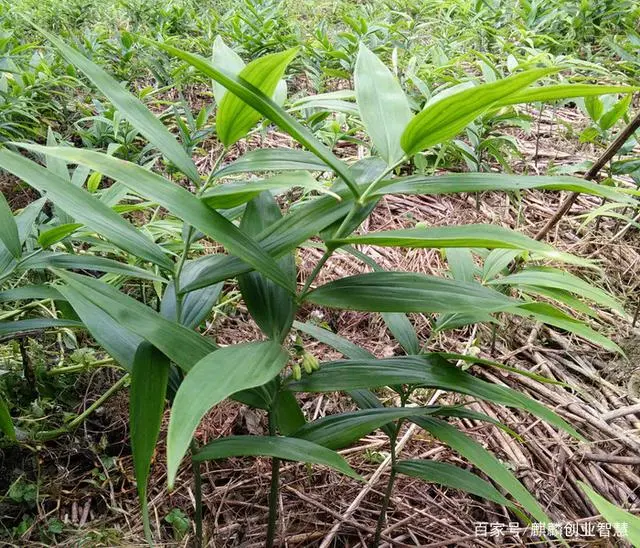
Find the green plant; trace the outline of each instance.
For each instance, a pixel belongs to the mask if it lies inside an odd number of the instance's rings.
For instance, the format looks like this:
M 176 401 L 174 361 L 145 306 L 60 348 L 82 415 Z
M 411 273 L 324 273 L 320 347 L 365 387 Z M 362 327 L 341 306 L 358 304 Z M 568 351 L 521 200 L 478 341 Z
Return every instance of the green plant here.
M 614 189 L 570 177 L 532 177 L 488 174 L 450 174 L 436 177 L 395 174 L 424 150 L 451 140 L 486 111 L 520 103 L 630 91 L 610 86 L 533 85 L 558 69 L 536 68 L 449 94 L 415 115 L 397 79 L 371 51 L 361 45 L 355 65 L 355 94 L 359 115 L 370 139 L 372 155 L 350 166 L 338 158 L 307 128 L 272 99 L 295 50 L 269 54 L 241 67 L 224 60 L 211 61 L 164 43 L 145 42 L 188 63 L 227 90 L 217 103 L 216 134 L 224 150 L 206 177 L 199 175 L 190 153 L 144 105 L 104 71 L 55 36 L 42 31 L 62 54 L 95 84 L 134 129 L 147 138 L 181 177 L 178 183 L 153 170 L 100 152 L 72 147 L 14 143 L 0 150 L 0 166 L 44 194 L 55 206 L 56 219 L 64 252 L 52 253 L 41 247 L 25 248 L 35 219 L 1 208 L 2 222 L 12 230 L 3 231 L 2 276 L 6 279 L 19 269 L 46 271 L 38 284 L 24 286 L 18 298 L 69 304 L 50 318 L 29 317 L 0 324 L 0 333 L 15 334 L 51 327 L 86 328 L 100 345 L 132 378 L 130 414 L 134 463 L 148 540 L 152 541 L 146 506 L 146 485 L 166 398 L 172 407 L 167 437 L 168 484 L 173 487 L 184 456 L 189 453 L 195 479 L 197 545 L 203 542 L 200 462 L 234 456 L 271 456 L 272 478 L 267 545 L 272 547 L 275 537 L 279 462 L 284 459 L 328 466 L 356 479 L 361 478 L 336 451 L 380 427 L 390 436 L 393 468 L 375 535 L 379 538 L 396 474 L 403 473 L 452 486 L 501 503 L 523 519 L 548 520 L 544 510 L 508 469 L 479 444 L 447 422 L 453 416 L 496 422 L 463 406 L 407 406 L 416 389 L 443 390 L 526 410 L 580 440 L 580 434 L 554 412 L 516 391 L 484 381 L 457 363 L 463 361 L 483 367 L 502 367 L 486 360 L 423 349 L 405 313 L 433 314 L 433 332 L 493 320 L 497 313 L 528 317 L 582 335 L 616 351 L 620 348 L 587 325 L 548 303 L 540 303 L 520 295 L 544 294 L 574 309 L 581 301 L 567 296 L 572 292 L 619 309 L 618 302 L 576 278 L 563 278 L 556 270 L 528 269 L 492 281 L 518 254 L 527 253 L 538 263 L 561 261 L 589 264 L 514 231 L 485 224 L 355 233 L 384 195 L 524 190 L 531 188 L 580 191 L 634 203 L 632 198 Z M 294 321 L 299 308 L 308 305 L 381 313 L 407 354 L 381 360 L 331 332 Z M 481 284 L 463 250 L 466 274 L 444 278 L 415 273 L 382 271 L 353 247 L 367 245 L 447 249 L 450 265 L 457 250 L 474 249 L 493 265 Z M 221 347 L 197 330 L 220 295 L 220 283 L 235 278 L 250 314 L 267 339 Z M 221 437 L 200 448 L 193 434 L 207 410 L 229 397 L 267 413 L 270 435 Z M 404 421 L 414 422 L 467 458 L 514 499 L 508 499 L 488 480 L 443 463 L 399 461 L 394 446 Z M 308 150 L 255 150 L 220 169 L 227 150 L 251 131 L 263 115 Z M 152 222 L 135 227 L 113 209 L 128 193 L 166 213 L 166 222 L 181 224 L 181 245 L 158 238 Z M 294 395 L 301 392 L 348 391 L 361 410 L 307 422 Z M 332 173 L 331 195 L 310 195 L 284 215 L 269 189 L 310 188 L 308 172 Z M 316 286 L 317 276 L 332 254 L 347 251 L 359 257 L 374 270 Z M 289 334 L 294 327 L 336 347 L 347 359 L 317 364 L 303 348 L 288 348 Z M 298 288 L 294 250 L 319 235 L 325 252 L 302 287 Z M 111 188 L 88 190 L 70 183 L 70 164 L 84 175 L 89 170 L 115 182 Z M 289 172 L 286 177 L 223 183 L 231 174 Z M 199 256 L 195 252 L 198 241 L 207 239 L 223 245 L 227 253 Z M 392 387 L 401 405 L 384 408 L 372 389 Z M 15 147 L 43 156 L 47 168 L 15 151 Z M 72 271 L 81 268 L 108 273 L 103 279 Z M 91 244 L 93 253 L 77 253 L 73 242 Z M 515 250 L 516 255 L 491 256 L 496 250 Z

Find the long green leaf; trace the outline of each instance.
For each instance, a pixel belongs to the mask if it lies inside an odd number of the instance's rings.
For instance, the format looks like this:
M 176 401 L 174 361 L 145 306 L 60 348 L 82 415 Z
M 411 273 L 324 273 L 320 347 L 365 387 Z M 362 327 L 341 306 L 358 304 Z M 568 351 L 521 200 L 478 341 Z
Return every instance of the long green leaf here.
M 380 155 L 390 166 L 395 164 L 404 157 L 404 152 L 400 144 L 401 137 L 412 116 L 407 98 L 397 80 L 380 59 L 365 46 L 361 43 L 356 61 L 354 72 L 354 84 L 357 102 L 362 120 L 372 141 Z
M 376 357 L 365 349 L 360 347 L 348 340 L 324 328 L 315 325 L 308 322 L 304 323 L 295 320 L 293 325 L 295 329 L 299 330 L 313 337 L 319 341 L 334 348 L 350 359 L 372 359 Z
M 326 284 L 307 294 L 305 300 L 322 306 L 363 311 L 384 312 L 442 312 L 495 312 L 514 307 L 518 302 L 495 291 L 484 287 L 476 283 L 466 282 L 407 272 L 375 272 L 343 278 Z
M 198 55 L 189 53 L 164 43 L 149 42 L 192 65 L 203 73 L 221 84 L 229 91 L 259 112 L 289 134 L 298 142 L 307 148 L 334 170 L 347 183 L 354 195 L 360 195 L 357 187 L 345 164 L 341 161 L 306 128 L 254 86 L 239 77 L 215 68 L 204 58 Z
M 83 327 L 83 323 L 73 320 L 50 318 L 34 318 L 14 321 L 0 321 L 0 340 L 7 340 L 13 337 L 28 335 L 52 328 L 73 327 Z
M 558 69 L 534 69 L 513 75 L 498 81 L 473 87 L 448 96 L 428 106 L 411 120 L 403 133 L 401 143 L 403 149 L 408 155 L 412 155 L 436 144 L 453 137 L 463 130 L 465 126 L 497 102 L 517 92 L 543 77 Z
M 510 388 L 492 384 L 477 378 L 434 355 L 422 356 L 404 356 L 377 360 L 373 359 L 344 360 L 322 363 L 320 369 L 311 375 L 304 375 L 301 380 L 289 382 L 287 386 L 293 391 L 324 392 L 364 389 L 405 384 L 416 384 L 465 394 L 496 403 L 529 411 L 540 418 L 579 439 L 583 438 L 569 424 L 556 414 L 537 402 Z
M 524 285 L 563 290 L 573 293 L 594 302 L 617 311 L 624 315 L 624 308 L 614 297 L 602 290 L 574 275 L 562 270 L 549 268 L 537 267 L 539 268 L 531 268 L 487 282 L 491 285 L 504 285 L 517 286 Z
M 410 419 L 435 437 L 448 445 L 485 473 L 492 480 L 508 492 L 537 522 L 548 523 L 550 519 L 536 500 L 507 467 L 481 445 L 451 425 L 442 420 L 430 417 L 415 417 Z
M 162 352 L 183 369 L 187 371 L 203 358 L 216 349 L 215 343 L 180 325 L 166 319 L 149 307 L 128 296 L 99 280 L 69 272 L 56 270 L 56 274 L 70 287 L 78 292 L 87 300 L 101 309 L 122 326 L 128 330 L 145 339 Z M 98 338 L 95 332 L 91 333 Z M 62 293 L 64 288 L 59 288 Z
M 219 459 L 237 456 L 261 456 L 277 458 L 299 462 L 305 462 L 327 466 L 355 479 L 362 480 L 361 476 L 354 471 L 340 455 L 331 450 L 308 441 L 294 438 L 271 436 L 266 437 L 258 436 L 230 436 L 213 441 L 201 449 L 193 459 L 200 461 Z
M 303 171 L 298 173 L 282 174 L 265 179 L 238 183 L 228 183 L 217 186 L 203 193 L 202 200 L 206 202 L 209 207 L 216 209 L 228 209 L 245 203 L 254 198 L 263 191 L 280 192 L 294 188 L 302 188 L 306 190 L 314 190 L 320 192 L 328 192 L 324 186 L 313 178 L 309 173 Z
M 63 300 L 62 295 L 53 287 L 46 285 L 37 285 L 29 285 L 17 287 L 0 292 L 0 302 L 14 301 L 36 299 L 42 299 Z
M 559 328 L 578 335 L 590 342 L 598 345 L 613 352 L 624 354 L 624 351 L 615 343 L 591 328 L 583 322 L 576 319 L 566 314 L 557 308 L 547 303 L 541 302 L 532 302 L 518 306 L 508 312 L 525 317 L 530 317 L 536 320 Z
M 535 240 L 516 231 L 496 225 L 478 224 L 446 226 L 392 230 L 362 234 L 328 242 L 328 245 L 368 245 L 415 248 L 495 248 L 518 249 L 532 251 L 548 255 L 558 254 L 552 246 Z
M 630 513 L 613 504 L 599 494 L 589 486 L 582 482 L 578 482 L 579 486 L 586 494 L 590 500 L 607 522 L 612 524 L 618 535 L 627 539 L 635 547 L 640 546 L 640 517 Z
M 430 483 L 434 483 L 461 490 L 513 509 L 515 505 L 507 499 L 490 483 L 465 469 L 443 462 L 413 459 L 398 461 L 394 468 L 395 471 L 405 475 L 418 478 Z
M 108 272 L 118 274 L 129 277 L 156 281 L 167 284 L 167 280 L 147 270 L 103 257 L 86 254 L 75 254 L 42 252 L 18 263 L 17 271 L 22 271 L 44 269 L 52 267 L 68 270 L 82 270 L 89 271 Z
M 55 45 L 68 62 L 80 69 L 93 83 L 117 108 L 132 125 L 138 130 L 154 145 L 183 173 L 193 181 L 200 182 L 200 177 L 192 160 L 175 138 L 156 116 L 118 82 L 104 70 L 52 34 L 33 24 L 36 29 Z
M 231 93 L 226 93 L 219 104 L 216 123 L 216 130 L 219 138 L 226 147 L 230 146 L 245 136 L 250 129 L 260 120 L 261 114 L 231 90 Z M 297 53 L 297 49 L 291 49 L 286 51 L 266 55 L 254 60 L 240 71 L 238 78 L 253 86 L 268 97 L 272 97 L 280 80 L 284 74 L 286 68 Z
M 22 252 L 22 247 L 20 240 L 16 223 L 9 205 L 6 200 L 3 193 L 0 192 L 0 240 L 9 251 L 15 259 L 19 259 Z
M 488 173 L 452 173 L 441 176 L 411 176 L 402 178 L 386 180 L 380 188 L 374 192 L 371 196 L 381 196 L 387 194 L 420 195 L 434 195 L 467 192 L 502 191 L 514 191 L 531 189 L 552 190 L 563 190 L 600 196 L 612 200 L 633 204 L 637 202 L 634 198 L 614 188 L 583 180 L 576 177 L 562 176 L 534 176 Z
M 284 148 L 276 148 L 272 149 L 257 149 L 248 152 L 230 164 L 221 169 L 215 173 L 216 178 L 226 177 L 240 173 L 252 173 L 264 171 L 297 171 L 301 170 L 314 171 L 326 171 L 330 168 L 326 163 L 310 152 L 298 149 Z
M 300 438 L 336 450 L 347 447 L 375 430 L 392 421 L 409 417 L 414 415 L 420 416 L 433 414 L 437 411 L 437 407 L 406 407 L 402 408 L 394 407 L 383 407 L 374 409 L 367 409 L 326 416 L 308 423 L 291 434 L 292 437 Z
M 43 248 L 47 248 L 58 242 L 62 241 L 71 235 L 84 225 L 80 223 L 70 223 L 66 224 L 62 224 L 42 232 L 38 235 L 38 242 Z
M 591 97 L 617 93 L 632 93 L 638 90 L 638 87 L 624 86 L 611 86 L 587 84 L 558 84 L 556 85 L 534 87 L 523 90 L 516 93 L 499 101 L 496 105 L 503 106 L 522 103 L 527 103 L 551 101 L 581 97 Z
M 290 281 L 270 256 L 253 240 L 241 231 L 227 219 L 207 206 L 192 194 L 180 186 L 170 182 L 163 177 L 153 173 L 135 164 L 105 154 L 68 147 L 57 147 L 49 149 L 35 145 L 20 145 L 28 148 L 63 158 L 69 161 L 86 165 L 120 182 L 135 192 L 165 207 L 172 213 L 210 237 L 224 245 L 227 249 L 279 284 L 291 291 L 295 290 Z
M 276 342 L 264 342 L 239 344 L 226 347 L 211 353 L 194 365 L 185 378 L 174 399 L 167 436 L 167 462 L 169 488 L 173 486 L 179 465 L 190 443 L 198 424 L 204 415 L 214 406 L 235 392 L 262 385 L 274 378 L 286 364 L 288 356 Z
M 139 347 L 134 359 L 131 377 L 129 413 L 131 436 L 131 446 L 138 494 L 142 509 L 142 513 L 145 535 L 151 545 L 152 538 L 147 500 L 147 493 L 148 477 L 160 430 L 164 408 L 169 372 L 171 365 L 169 359 L 148 343 L 144 342 Z
M 48 198 L 77 219 L 121 248 L 136 256 L 152 262 L 167 269 L 172 269 L 173 265 L 163 250 L 142 233 L 107 206 L 86 191 L 71 184 L 56 176 L 46 169 L 19 154 L 3 149 L 0 153 L 0 166 L 22 179 L 31 186 L 42 192 L 46 192 Z M 45 151 L 45 146 L 39 148 Z

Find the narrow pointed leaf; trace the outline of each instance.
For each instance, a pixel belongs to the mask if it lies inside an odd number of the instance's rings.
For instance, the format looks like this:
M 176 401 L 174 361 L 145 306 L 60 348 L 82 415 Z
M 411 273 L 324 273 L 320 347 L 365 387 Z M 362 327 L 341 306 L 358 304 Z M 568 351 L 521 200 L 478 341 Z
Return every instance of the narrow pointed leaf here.
M 0 292 L 0 302 L 39 299 L 63 300 L 62 295 L 53 287 L 46 285 L 37 285 L 33 284 L 14 288 L 3 291 Z
M 291 434 L 291 436 L 309 441 L 335 450 L 342 449 L 351 445 L 375 430 L 390 422 L 412 416 L 420 416 L 432 414 L 437 411 L 437 407 L 411 408 L 382 407 L 374 409 L 367 409 L 326 416 L 308 423 Z
M 640 546 L 640 517 L 624 510 L 610 502 L 599 494 L 589 486 L 582 482 L 578 482 L 579 486 L 585 493 L 596 508 L 608 523 L 612 524 L 618 535 L 625 538 L 635 547 Z
M 305 462 L 327 466 L 355 479 L 362 480 L 361 476 L 357 474 L 339 454 L 322 446 L 303 440 L 294 438 L 271 436 L 266 437 L 258 436 L 230 436 L 213 441 L 202 448 L 194 458 L 198 461 L 221 459 L 237 456 L 259 456 L 277 458 L 299 462 Z
M 499 101 L 497 105 L 502 106 L 523 103 L 527 103 L 551 101 L 581 97 L 590 97 L 618 93 L 632 93 L 638 90 L 638 87 L 624 86 L 611 86 L 587 84 L 558 84 L 546 86 L 534 87 L 522 90 Z
M 293 325 L 295 329 L 303 332 L 313 337 L 319 341 L 332 347 L 340 352 L 345 356 L 351 359 L 373 359 L 376 357 L 365 349 L 358 346 L 345 338 L 330 331 L 324 328 L 320 327 L 308 322 L 304 322 L 295 321 Z
M 169 373 L 171 365 L 169 359 L 148 343 L 144 342 L 140 346 L 135 354 L 131 376 L 129 416 L 131 433 L 131 447 L 138 494 L 141 505 L 145 534 L 150 543 L 151 534 L 147 495 L 148 477 L 160 430 L 164 408 Z
M 169 488 L 173 485 L 180 462 L 188 448 L 194 433 L 202 417 L 214 406 L 235 392 L 262 385 L 274 378 L 286 364 L 288 356 L 276 342 L 264 342 L 239 344 L 226 347 L 211 353 L 198 362 L 189 372 L 178 390 L 173 403 L 167 438 L 167 462 Z
M 541 322 L 567 331 L 578 335 L 593 343 L 613 352 L 624 354 L 624 351 L 615 343 L 606 337 L 594 330 L 584 323 L 566 314 L 557 308 L 547 303 L 539 302 L 531 302 L 519 306 L 511 310 L 510 313 L 526 317 L 530 317 Z
M 19 271 L 25 271 L 35 269 L 58 268 L 68 270 L 78 270 L 104 272 L 119 274 L 128 277 L 151 280 L 166 283 L 166 279 L 156 275 L 150 271 L 103 257 L 86 254 L 74 254 L 42 252 L 20 262 L 17 269 Z
M 0 241 L 9 251 L 14 258 L 19 259 L 22 252 L 22 245 L 21 245 L 17 226 L 12 212 L 9 205 L 6 200 L 3 193 L 0 192 Z
M 412 116 L 407 98 L 399 83 L 391 72 L 374 53 L 361 43 L 356 62 L 354 72 L 355 91 L 360 114 L 368 134 L 380 155 L 390 166 L 402 159 L 404 152 L 400 144 L 401 137 Z
M 410 419 L 435 437 L 448 445 L 485 473 L 492 480 L 508 492 L 537 522 L 548 523 L 550 519 L 536 500 L 505 465 L 477 442 L 444 421 L 430 417 L 417 417 Z
M 0 341 L 9 340 L 14 337 L 34 334 L 46 330 L 67 327 L 83 327 L 83 323 L 73 320 L 50 318 L 34 318 L 14 321 L 0 321 Z
M 518 286 L 523 285 L 536 286 L 567 291 L 606 307 L 624 314 L 624 310 L 621 304 L 611 295 L 578 277 L 565 271 L 549 268 L 529 268 L 519 272 L 507 275 L 489 282 L 490 285 L 513 285 Z
M 282 148 L 276 148 L 272 149 L 257 149 L 248 152 L 230 164 L 216 172 L 216 178 L 226 177 L 240 173 L 253 173 L 263 171 L 295 171 L 299 170 L 316 171 L 326 171 L 330 169 L 328 165 L 314 154 L 310 152 L 298 149 Z
M 277 192 L 281 193 L 292 188 L 302 188 L 309 191 L 315 191 L 323 193 L 330 193 L 325 187 L 306 172 L 299 172 L 294 174 L 281 174 L 267 179 L 236 183 L 228 183 L 217 186 L 203 193 L 201 198 L 210 207 L 216 209 L 228 209 L 246 203 L 264 191 Z
M 60 225 L 40 233 L 38 238 L 38 242 L 43 248 L 47 248 L 65 239 L 70 236 L 80 228 L 84 226 L 82 223 L 69 223 Z
M 531 189 L 552 190 L 564 190 L 600 196 L 611 200 L 624 202 L 632 204 L 638 202 L 634 198 L 614 188 L 583 180 L 576 177 L 562 176 L 534 176 L 488 173 L 451 173 L 441 176 L 412 176 L 384 181 L 383 185 L 371 195 L 379 196 L 387 194 L 420 195 L 434 195 L 467 192 L 502 191 L 514 191 Z
M 475 283 L 464 282 L 432 276 L 402 272 L 375 272 L 366 274 L 347 277 L 324 285 L 307 294 L 305 300 L 323 306 L 354 310 L 380 312 L 459 312 L 496 312 L 511 308 L 519 302 Z
M 497 503 L 510 508 L 514 508 L 514 504 L 507 499 L 491 484 L 477 475 L 459 467 L 443 462 L 414 459 L 398 461 L 394 468 L 398 472 L 404 475 L 418 478 L 430 483 L 434 483 L 466 492 Z
M 328 242 L 329 245 L 370 245 L 415 248 L 485 248 L 492 249 L 496 248 L 517 249 L 535 251 L 541 254 L 559 254 L 552 246 L 536 240 L 516 231 L 496 225 L 480 224 L 461 225 L 403 229 L 366 233 Z

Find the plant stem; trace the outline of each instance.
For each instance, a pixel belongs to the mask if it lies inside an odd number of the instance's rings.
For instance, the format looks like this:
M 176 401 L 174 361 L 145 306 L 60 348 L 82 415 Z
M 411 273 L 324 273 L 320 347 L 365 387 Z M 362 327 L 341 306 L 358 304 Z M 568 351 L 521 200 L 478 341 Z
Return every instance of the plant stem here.
M 47 371 L 46 374 L 48 376 L 53 376 L 61 374 L 69 373 L 80 372 L 86 369 L 100 366 L 113 364 L 116 362 L 111 358 L 107 358 L 102 360 L 98 360 L 86 363 L 76 364 L 68 366 L 56 367 Z
M 92 413 L 101 406 L 113 395 L 125 385 L 129 378 L 129 374 L 125 374 L 101 396 L 82 413 L 76 417 L 64 427 L 54 430 L 41 432 L 36 434 L 35 438 L 39 440 L 50 440 L 72 431 L 76 428 Z
M 364 192 L 357 200 L 333 236 L 334 240 L 340 238 L 347 236 L 346 231 L 349 223 L 356 214 L 360 207 L 364 206 L 368 197 L 376 188 L 379 183 L 391 172 L 398 166 L 405 162 L 408 159 L 404 156 L 400 161 L 389 167 L 382 173 L 366 188 Z M 334 249 L 328 248 L 314 268 L 306 282 L 300 294 L 302 299 L 308 291 L 311 285 L 324 265 L 334 252 Z
M 207 179 L 200 189 L 198 191 L 198 196 L 201 196 L 204 192 L 216 178 L 215 176 L 218 168 L 223 159 L 227 152 L 227 148 L 224 147 L 212 166 L 211 170 Z
M 203 515 L 202 492 L 202 484 L 201 463 L 192 459 L 192 470 L 194 477 L 194 485 L 195 513 L 194 518 L 196 530 L 195 541 L 196 548 L 202 548 L 203 544 Z M 198 451 L 198 447 L 196 441 L 192 439 L 191 444 L 191 450 L 192 458 Z
M 372 548 L 376 548 L 380 545 L 380 541 L 382 533 L 382 529 L 386 521 L 386 515 L 395 481 L 396 473 L 396 443 L 398 434 L 402 423 L 398 421 L 394 434 L 390 439 L 391 453 L 391 467 L 390 474 L 381 507 L 377 523 L 374 539 L 372 544 Z
M 272 459 L 271 480 L 269 500 L 269 511 L 267 533 L 265 545 L 266 548 L 273 548 L 274 544 L 277 523 L 278 507 L 279 481 L 279 469 L 280 459 L 273 457 Z M 272 437 L 276 435 L 276 428 L 273 413 L 269 412 L 269 433 Z
M 366 201 L 370 194 L 376 190 L 380 182 L 390 173 L 399 166 L 404 163 L 408 160 L 408 156 L 404 156 L 394 164 L 390 166 L 373 181 L 365 190 L 358 200 L 359 205 L 364 205 Z

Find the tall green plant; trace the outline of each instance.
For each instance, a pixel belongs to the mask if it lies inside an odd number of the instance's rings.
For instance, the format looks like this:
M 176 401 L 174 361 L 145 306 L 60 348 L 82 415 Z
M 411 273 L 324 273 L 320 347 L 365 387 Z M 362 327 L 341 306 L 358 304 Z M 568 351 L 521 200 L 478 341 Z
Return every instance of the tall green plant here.
M 218 134 L 225 146 L 243 138 L 264 115 L 309 151 L 272 149 L 252 152 L 219 170 L 223 156 L 204 178 L 171 132 L 113 78 L 57 38 L 44 33 L 120 110 L 127 119 L 192 183 L 194 192 L 154 171 L 100 152 L 69 147 L 12 144 L 47 158 L 47 168 L 9 148 L 0 149 L 0 165 L 42 193 L 73 222 L 61 235 L 68 243 L 90 241 L 101 269 L 119 273 L 117 278 L 98 278 L 75 273 L 78 255 L 38 250 L 25 257 L 20 251 L 30 231 L 5 207 L 0 211 L 4 223 L 17 225 L 5 234 L 0 252 L 1 276 L 29 268 L 48 269 L 50 283 L 21 298 L 51 298 L 69 303 L 88 332 L 132 375 L 131 412 L 134 464 L 146 524 L 146 482 L 166 396 L 171 405 L 167 445 L 168 484 L 174 486 L 183 457 L 189 452 L 196 478 L 196 539 L 203 544 L 200 462 L 232 456 L 268 456 L 274 460 L 267 546 L 274 543 L 279 461 L 285 459 L 326 465 L 358 480 L 359 476 L 336 451 L 381 427 L 391 438 L 393 467 L 378 525 L 378 539 L 396 474 L 407 474 L 465 490 L 507 506 L 524 519 L 549 521 L 542 507 L 502 463 L 446 420 L 453 416 L 496 422 L 463 406 L 406 406 L 416 388 L 440 389 L 527 411 L 581 440 L 580 434 L 553 411 L 512 389 L 486 382 L 455 363 L 469 357 L 422 351 L 406 312 L 433 313 L 435 330 L 494 320 L 496 314 L 527 316 L 591 338 L 616 351 L 616 345 L 550 304 L 539 303 L 525 295 L 575 293 L 619 310 L 618 302 L 583 282 L 552 270 L 534 269 L 504 276 L 508 260 L 490 255 L 503 250 L 548 261 L 585 262 L 511 230 L 485 225 L 448 226 L 354 234 L 382 197 L 391 194 L 437 194 L 482 190 L 547 189 L 580 191 L 628 201 L 633 199 L 615 190 L 569 177 L 514 177 L 488 174 L 433 177 L 393 175 L 413 155 L 453 137 L 482 112 L 518 101 L 542 100 L 534 82 L 553 73 L 554 69 L 535 69 L 449 95 L 413 115 L 395 78 L 367 48 L 360 49 L 355 76 L 358 107 L 372 142 L 373 155 L 350 166 L 335 156 L 315 135 L 271 98 L 294 52 L 273 54 L 249 64 L 238 73 L 165 43 L 154 46 L 184 61 L 227 89 L 218 107 Z M 335 252 L 350 252 L 372 263 L 352 246 L 361 244 L 421 248 L 476 249 L 492 260 L 491 274 L 479 281 L 471 264 L 468 275 L 443 278 L 419 273 L 372 271 L 317 285 L 317 276 Z M 407 355 L 380 360 L 337 335 L 307 324 L 293 323 L 299 308 L 308 304 L 382 314 Z M 220 282 L 236 278 L 249 312 L 263 332 L 265 339 L 220 347 L 197 330 L 220 293 Z M 206 412 L 228 397 L 267 413 L 270 436 L 236 436 L 218 439 L 200 448 L 193 435 Z M 399 460 L 393 446 L 404 421 L 414 422 L 464 456 L 487 475 L 491 481 L 442 463 Z M 182 222 L 182 243 L 177 247 L 152 236 L 151 226 L 134 226 L 115 212 L 112 206 L 129 193 L 164 209 L 168 218 Z M 348 391 L 361 410 L 307 422 L 294 395 L 301 392 Z M 330 195 L 314 196 L 283 214 L 269 189 L 309 188 L 309 172 L 333 172 Z M 347 359 L 319 363 L 302 348 L 288 348 L 289 334 L 293 327 L 337 348 Z M 294 250 L 319 235 L 325 251 L 302 288 L 298 288 Z M 77 165 L 114 180 L 116 190 L 90 192 L 67 181 L 68 165 Z M 129 295 L 124 279 L 149 279 L 161 300 L 160 312 Z M 291 172 L 271 186 L 254 181 L 224 184 L 229 173 Z M 400 407 L 383 407 L 372 390 L 387 386 L 398 393 Z M 203 238 L 222 244 L 227 252 L 198 257 L 194 250 Z M 19 333 L 23 320 L 0 323 L 0 333 Z M 388 101 L 393 101 L 394 120 L 379 119 Z M 106 250 L 114 257 L 128 257 L 137 267 L 97 255 Z M 550 84 L 541 95 L 554 98 L 565 92 Z M 3 409 L 2 430 L 12 431 Z M 37 256 L 48 259 L 35 265 L 24 262 Z M 483 360 L 470 360 L 484 366 L 500 366 Z M 500 486 L 511 498 L 500 493 L 493 484 Z

